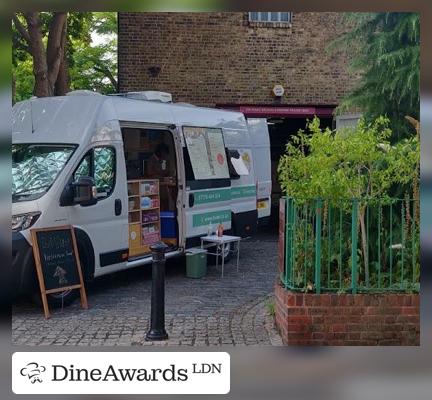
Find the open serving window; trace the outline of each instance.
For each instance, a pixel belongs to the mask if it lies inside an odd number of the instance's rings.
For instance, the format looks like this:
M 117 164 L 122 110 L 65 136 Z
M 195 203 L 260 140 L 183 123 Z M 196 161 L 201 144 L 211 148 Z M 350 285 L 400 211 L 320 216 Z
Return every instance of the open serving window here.
M 223 137 L 222 133 L 222 129 L 214 128 L 188 127 L 183 127 L 183 132 L 194 176 L 196 180 L 219 179 L 226 179 L 230 177 L 228 167 Z

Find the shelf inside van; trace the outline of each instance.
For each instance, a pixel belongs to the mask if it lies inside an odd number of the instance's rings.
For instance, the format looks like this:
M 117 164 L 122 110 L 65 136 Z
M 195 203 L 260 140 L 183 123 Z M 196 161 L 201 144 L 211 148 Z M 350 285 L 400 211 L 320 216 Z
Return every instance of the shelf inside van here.
M 159 180 L 153 179 L 151 180 L 138 180 L 128 181 L 129 217 L 129 256 L 133 257 L 150 253 L 150 246 L 160 240 L 160 215 Z M 142 207 L 143 203 L 150 206 L 148 207 Z M 151 233 L 148 229 L 152 229 Z

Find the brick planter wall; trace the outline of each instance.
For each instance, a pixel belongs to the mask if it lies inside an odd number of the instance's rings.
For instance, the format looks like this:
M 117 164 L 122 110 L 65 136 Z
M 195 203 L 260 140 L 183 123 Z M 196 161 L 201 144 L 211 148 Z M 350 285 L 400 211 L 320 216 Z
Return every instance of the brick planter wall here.
M 276 303 L 275 308 L 276 325 L 282 337 L 283 342 L 288 345 L 420 345 L 420 296 L 416 294 L 324 294 L 318 295 L 293 292 L 287 290 L 277 283 L 275 290 Z

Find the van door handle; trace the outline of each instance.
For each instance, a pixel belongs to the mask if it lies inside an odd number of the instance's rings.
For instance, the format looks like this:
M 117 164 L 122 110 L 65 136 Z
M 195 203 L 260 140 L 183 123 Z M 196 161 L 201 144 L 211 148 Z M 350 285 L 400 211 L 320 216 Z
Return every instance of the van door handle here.
M 121 199 L 115 199 L 115 205 L 114 203 L 115 207 L 114 206 L 115 210 L 115 215 L 117 216 L 121 215 L 122 211 L 122 204 Z
M 191 209 L 194 205 L 194 195 L 195 194 L 191 193 L 189 195 L 189 206 Z

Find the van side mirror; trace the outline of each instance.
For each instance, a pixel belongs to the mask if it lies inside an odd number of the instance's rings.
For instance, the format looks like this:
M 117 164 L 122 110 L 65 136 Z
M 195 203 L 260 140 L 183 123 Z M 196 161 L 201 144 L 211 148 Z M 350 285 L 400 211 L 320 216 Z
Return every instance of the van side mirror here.
M 77 181 L 72 183 L 74 197 L 73 195 L 73 204 L 79 204 L 82 206 L 88 206 L 93 205 L 97 203 L 97 191 L 94 179 L 91 177 L 86 176 L 82 176 Z
M 97 203 L 97 192 L 94 180 L 92 177 L 86 176 L 82 176 L 76 181 L 68 184 L 64 189 L 61 195 L 60 200 L 60 206 L 69 206 L 78 204 L 82 206 L 88 206 L 93 205 Z

